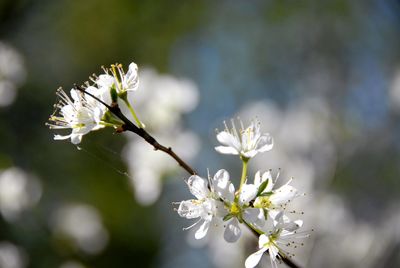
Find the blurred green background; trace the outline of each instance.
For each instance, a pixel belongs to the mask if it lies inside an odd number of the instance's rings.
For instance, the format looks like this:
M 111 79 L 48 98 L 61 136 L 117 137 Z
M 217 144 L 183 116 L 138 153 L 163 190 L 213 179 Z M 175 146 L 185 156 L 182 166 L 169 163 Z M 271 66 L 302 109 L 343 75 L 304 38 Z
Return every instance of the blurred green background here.
M 198 108 L 182 117 L 181 126 L 197 134 L 201 144 L 198 154 L 190 163 L 204 176 L 208 167 L 212 174 L 222 167 L 240 175 L 240 167 L 235 158 L 218 155 L 213 148 L 216 144 L 214 128 L 223 129 L 222 122 L 238 115 L 245 119 L 259 117 L 263 130 L 274 135 L 276 152 L 254 163 L 252 170 L 283 167 L 286 176 L 295 176 L 299 189 L 308 193 L 301 210 L 309 214 L 307 226 L 316 230 L 304 252 L 299 255 L 298 262 L 309 267 L 400 267 L 400 141 L 400 3 L 394 0 L 218 1 L 131 1 L 1 0 L 0 8 L 0 80 L 7 81 L 0 89 L 0 168 L 4 171 L 14 167 L 32 179 L 30 198 L 24 201 L 7 199 L 9 181 L 0 182 L 0 251 L 0 264 L 11 254 L 19 261 L 4 268 L 153 267 L 243 267 L 243 255 L 253 251 L 251 242 L 229 252 L 215 254 L 215 247 L 226 247 L 217 243 L 210 247 L 191 247 L 182 228 L 191 224 L 180 220 L 170 203 L 190 198 L 182 179 L 187 175 L 183 173 L 168 173 L 163 177 L 164 185 L 160 198 L 154 204 L 144 205 L 137 202 L 129 184 L 128 166 L 121 155 L 128 135 L 114 135 L 111 129 L 85 135 L 81 151 L 69 142 L 53 141 L 53 133 L 45 125 L 55 102 L 55 90 L 61 85 L 67 90 L 75 83 L 86 81 L 91 73 L 101 73 L 100 66 L 120 62 L 126 66 L 134 60 L 140 68 L 150 67 L 161 73 L 191 80 L 197 86 L 199 97 Z M 60 212 L 73 214 L 70 226 L 84 238 L 75 240 L 63 234 Z M 232 264 L 217 260 L 231 255 L 240 257 Z M 84 217 L 92 219 L 88 225 L 80 221 Z M 5 56 L 11 49 L 16 56 Z

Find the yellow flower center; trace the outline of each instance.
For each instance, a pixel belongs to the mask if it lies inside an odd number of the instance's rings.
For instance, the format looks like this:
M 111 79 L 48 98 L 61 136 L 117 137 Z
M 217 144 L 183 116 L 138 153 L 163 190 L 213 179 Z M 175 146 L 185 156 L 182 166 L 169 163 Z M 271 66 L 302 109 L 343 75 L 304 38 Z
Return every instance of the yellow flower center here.
M 232 204 L 229 210 L 230 210 L 230 214 L 234 215 L 235 216 L 239 215 L 240 211 L 240 208 L 236 202 L 232 203 Z
M 263 197 L 259 197 L 255 200 L 254 205 L 255 208 L 270 208 L 272 205 L 271 201 L 269 200 L 269 196 L 261 196 Z

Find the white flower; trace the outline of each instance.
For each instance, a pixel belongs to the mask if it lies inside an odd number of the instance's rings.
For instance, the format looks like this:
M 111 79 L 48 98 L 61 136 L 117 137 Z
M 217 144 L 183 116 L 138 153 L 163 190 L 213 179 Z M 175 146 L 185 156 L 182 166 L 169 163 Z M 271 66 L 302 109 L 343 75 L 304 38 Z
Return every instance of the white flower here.
M 255 198 L 257 193 L 257 188 L 253 185 L 244 184 L 237 198 L 235 198 L 235 190 L 234 185 L 230 182 L 229 173 L 225 170 L 221 168 L 215 175 L 213 180 L 215 191 L 219 197 L 223 200 L 225 205 L 230 212 L 225 216 L 225 220 L 229 220 L 225 227 L 224 237 L 227 242 L 232 243 L 237 241 L 241 235 L 241 230 L 239 226 L 241 219 L 251 224 L 262 226 L 264 222 L 264 216 L 258 208 L 249 207 L 249 202 Z
M 261 134 L 260 130 L 260 126 L 259 122 L 253 122 L 245 130 L 241 122 L 241 128 L 239 132 L 237 131 L 233 121 L 232 122 L 232 127 L 230 130 L 225 123 L 225 130 L 217 134 L 217 140 L 224 146 L 219 146 L 215 147 L 217 151 L 223 154 L 228 154 L 239 155 L 244 158 L 247 159 L 254 157 L 257 153 L 261 152 L 265 152 L 271 150 L 273 146 L 273 140 L 271 136 L 267 133 Z
M 245 268 L 252 268 L 256 266 L 259 262 L 264 252 L 268 251 L 270 258 L 272 268 L 276 268 L 279 260 L 278 257 L 281 252 L 282 255 L 282 248 L 283 246 L 287 247 L 292 246 L 296 247 L 299 245 L 303 245 L 303 243 L 298 243 L 293 239 L 304 238 L 310 236 L 307 234 L 296 232 L 302 225 L 302 221 L 298 220 L 293 222 L 281 212 L 275 217 L 276 221 L 274 221 L 273 230 L 267 234 L 260 235 L 259 240 L 259 250 L 252 254 L 246 259 L 245 264 Z
M 94 80 L 98 87 L 103 89 L 109 92 L 112 87 L 115 86 L 115 88 L 119 94 L 124 93 L 128 91 L 136 91 L 139 85 L 138 66 L 133 62 L 129 64 L 128 73 L 125 73 L 121 64 L 111 65 L 110 72 L 111 70 L 111 76 L 108 69 L 104 69 L 105 74 L 99 75 L 96 80 Z
M 72 100 L 61 88 L 56 92 L 60 99 L 59 103 L 55 105 L 59 115 L 53 114 L 49 119 L 50 123 L 46 124 L 53 129 L 72 129 L 71 134 L 62 136 L 63 135 L 55 135 L 54 140 L 62 140 L 70 138 L 73 144 L 78 144 L 82 141 L 82 136 L 90 132 L 104 127 L 102 120 L 102 118 L 107 110 L 105 106 L 92 97 L 84 93 L 74 89 L 71 89 L 70 93 Z M 86 91 L 101 99 L 102 97 L 102 91 L 90 85 L 86 90 Z
M 285 184 L 277 189 L 273 189 L 279 176 L 279 172 L 274 182 L 270 171 L 265 172 L 261 175 L 260 170 L 255 174 L 254 185 L 257 187 L 259 196 L 258 196 L 253 204 L 255 208 L 266 209 L 270 211 L 275 210 L 280 210 L 285 209 L 286 205 L 290 202 L 296 197 L 299 196 L 298 191 L 294 186 L 288 185 L 291 183 L 292 179 L 291 179 Z M 259 188 L 262 187 L 263 189 Z
M 222 219 L 220 218 L 221 212 L 224 208 L 222 203 L 216 197 L 213 191 L 212 185 L 210 184 L 204 179 L 196 175 L 192 175 L 188 180 L 188 184 L 190 192 L 198 199 L 193 199 L 180 202 L 179 207 L 177 211 L 180 216 L 189 219 L 200 218 L 196 223 L 185 229 L 188 229 L 200 223 L 202 223 L 195 233 L 195 238 L 200 239 L 206 236 L 208 230 L 212 222 L 218 223 L 218 221 Z

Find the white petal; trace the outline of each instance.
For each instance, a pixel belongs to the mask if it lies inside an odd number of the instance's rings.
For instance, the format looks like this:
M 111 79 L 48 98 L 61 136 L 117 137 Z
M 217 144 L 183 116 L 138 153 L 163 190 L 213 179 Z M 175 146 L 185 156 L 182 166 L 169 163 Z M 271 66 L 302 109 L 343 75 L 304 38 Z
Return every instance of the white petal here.
M 261 152 L 265 152 L 271 150 L 273 147 L 273 138 L 268 134 L 264 134 L 258 139 L 257 146 L 256 146 L 258 151 Z
M 195 239 L 201 239 L 205 237 L 209 228 L 210 224 L 210 222 L 208 221 L 204 221 L 203 223 L 195 233 Z
M 259 262 L 260 261 L 263 254 L 267 249 L 265 248 L 261 248 L 261 249 L 252 254 L 246 259 L 245 263 L 245 267 L 248 268 L 252 268 L 256 266 Z
M 227 242 L 232 243 L 236 242 L 240 237 L 241 235 L 241 229 L 240 229 L 238 220 L 236 218 L 232 218 L 234 219 L 230 220 L 225 229 L 224 234 L 224 238 Z
M 263 174 L 263 180 L 266 179 L 264 180 L 269 180 L 269 181 L 265 189 L 264 188 L 264 192 L 271 192 L 274 186 L 273 179 L 272 181 L 272 176 L 270 171 L 268 171 Z
M 98 88 L 97 88 L 93 86 L 88 86 L 90 87 L 87 87 L 85 91 L 94 95 L 97 96 L 99 92 Z M 89 100 L 92 99 L 92 100 L 94 99 L 90 96 L 89 95 L 87 99 Z
M 76 101 L 80 101 L 80 99 L 77 90 L 73 89 L 71 89 L 70 94 L 73 100 Z
M 269 242 L 269 237 L 264 234 L 262 234 L 261 236 L 260 234 L 259 241 L 259 248 L 263 248 L 265 244 Z
M 241 155 L 242 155 L 247 158 L 253 158 L 258 152 L 258 151 L 254 149 L 249 151 L 245 151 L 243 152 L 242 150 Z
M 229 173 L 226 170 L 222 169 L 215 174 L 213 181 L 214 188 L 219 197 L 226 201 L 228 201 L 232 203 L 234 200 L 234 193 L 235 191 L 234 186 L 230 181 Z
M 97 78 L 96 83 L 99 87 L 104 88 L 108 90 L 110 90 L 111 86 L 114 84 L 114 80 L 115 81 L 113 76 L 106 74 L 101 74 L 103 75 L 99 75 L 98 80 Z
M 297 189 L 292 186 L 285 184 L 287 185 L 284 185 L 278 189 L 270 196 L 270 200 L 273 205 L 277 206 L 282 205 L 293 199 L 293 198 L 297 196 Z
M 205 198 L 209 195 L 210 192 L 208 188 L 208 182 L 204 179 L 196 175 L 192 175 L 188 180 L 188 184 L 190 192 L 199 200 Z
M 179 216 L 184 217 L 188 219 L 197 218 L 201 216 L 203 212 L 203 209 L 201 205 L 199 205 L 195 202 L 192 202 L 195 200 L 185 200 L 187 201 L 182 201 L 179 206 L 177 211 L 179 215 Z
M 242 187 L 239 198 L 239 202 L 241 205 L 246 204 L 256 197 L 258 190 L 258 189 L 255 185 L 251 184 L 244 184 Z
M 215 147 L 215 150 L 220 153 L 223 154 L 229 154 L 236 155 L 240 153 L 236 150 L 236 149 L 232 147 L 222 146 L 219 146 Z
M 126 74 L 124 78 L 124 86 L 126 90 L 130 90 L 134 91 L 137 90 L 139 84 L 138 75 L 138 68 L 136 64 L 132 62 L 129 66 L 128 72 Z
M 264 214 L 262 209 L 254 208 L 248 208 L 244 210 L 243 214 L 243 218 L 247 223 L 251 223 L 252 224 L 257 226 L 255 227 L 263 227 L 265 224 L 265 219 Z
M 241 147 L 239 140 L 236 137 L 229 133 L 225 131 L 223 131 L 217 134 L 217 140 L 223 145 L 227 146 L 232 147 L 238 151 L 240 151 L 240 147 Z
M 259 171 L 257 171 L 255 175 L 254 182 L 254 183 L 258 188 L 262 183 L 263 181 L 261 179 L 261 174 L 260 176 L 261 172 Z
M 264 172 L 262 176 L 262 181 L 268 180 L 268 179 L 272 180 L 272 177 L 271 170 L 267 170 L 269 171 Z
M 283 212 L 283 211 L 272 209 L 267 211 L 269 216 L 273 221 L 274 226 L 277 226 L 280 221 L 282 222 Z
M 284 229 L 283 231 L 286 231 L 286 235 L 288 233 L 292 233 L 298 229 L 303 225 L 303 221 L 301 220 L 292 221 L 285 215 L 284 214 L 279 222 L 279 226 L 276 227 L 279 228 Z M 282 232 L 281 236 L 284 236 L 283 232 Z

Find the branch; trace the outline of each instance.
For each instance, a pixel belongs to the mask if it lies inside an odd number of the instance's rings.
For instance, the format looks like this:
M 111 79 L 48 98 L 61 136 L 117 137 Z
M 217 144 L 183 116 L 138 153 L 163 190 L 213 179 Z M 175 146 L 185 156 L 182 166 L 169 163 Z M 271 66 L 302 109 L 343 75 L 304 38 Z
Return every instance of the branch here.
M 147 142 L 154 147 L 154 150 L 159 150 L 169 155 L 184 169 L 191 175 L 196 175 L 197 173 L 185 162 L 173 151 L 171 147 L 166 147 L 157 142 L 157 140 L 153 137 L 146 131 L 142 128 L 138 127 L 129 120 L 121 111 L 117 103 L 113 103 L 111 106 L 107 104 L 101 100 L 97 97 L 90 93 L 80 86 L 74 84 L 74 88 L 88 95 L 108 108 L 110 112 L 114 114 L 117 117 L 125 123 L 122 126 L 122 131 L 130 131 L 136 134 L 141 137 Z

